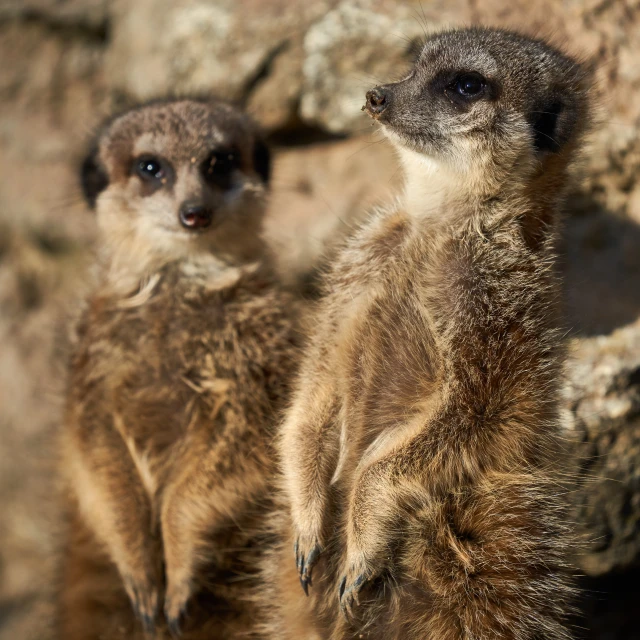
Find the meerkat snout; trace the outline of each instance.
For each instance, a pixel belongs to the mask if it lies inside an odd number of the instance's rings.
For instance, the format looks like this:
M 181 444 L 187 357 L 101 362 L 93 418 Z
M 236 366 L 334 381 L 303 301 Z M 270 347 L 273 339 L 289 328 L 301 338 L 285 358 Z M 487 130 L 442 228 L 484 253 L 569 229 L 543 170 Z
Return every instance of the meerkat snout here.
M 210 226 L 213 218 L 213 214 L 212 210 L 200 204 L 190 202 L 186 202 L 181 206 L 179 216 L 182 226 L 187 229 L 191 229 L 195 230 L 204 229 Z

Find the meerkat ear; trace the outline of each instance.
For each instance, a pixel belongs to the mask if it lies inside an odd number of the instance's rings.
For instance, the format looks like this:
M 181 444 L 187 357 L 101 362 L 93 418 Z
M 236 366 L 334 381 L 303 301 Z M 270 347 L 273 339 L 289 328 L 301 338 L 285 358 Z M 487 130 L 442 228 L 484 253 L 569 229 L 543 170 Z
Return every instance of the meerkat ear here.
M 544 151 L 557 152 L 561 148 L 562 142 L 559 136 L 559 130 L 560 118 L 564 108 L 563 102 L 557 100 L 543 103 L 532 113 L 531 121 L 534 137 L 534 145 L 537 152 L 546 152 Z
M 574 102 L 570 97 L 555 95 L 538 105 L 531 114 L 530 121 L 534 136 L 534 145 L 537 152 L 542 153 L 546 152 L 557 153 L 571 138 L 577 123 L 578 115 Z
M 269 184 L 271 173 L 271 153 L 269 148 L 265 142 L 261 137 L 257 137 L 255 143 L 253 157 L 255 171 L 261 176 L 265 184 Z
M 96 145 L 83 161 L 81 166 L 80 177 L 82 190 L 86 200 L 90 208 L 95 208 L 97 198 L 102 191 L 108 186 L 108 177 L 106 171 L 98 159 L 98 148 Z

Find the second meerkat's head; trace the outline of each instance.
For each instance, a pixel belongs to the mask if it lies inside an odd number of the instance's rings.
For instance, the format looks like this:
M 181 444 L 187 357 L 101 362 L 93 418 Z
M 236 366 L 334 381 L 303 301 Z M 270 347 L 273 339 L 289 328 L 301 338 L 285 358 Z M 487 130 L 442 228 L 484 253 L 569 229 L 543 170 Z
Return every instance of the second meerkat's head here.
M 183 99 L 151 103 L 133 109 L 115 118 L 102 130 L 92 151 L 82 164 L 81 177 L 84 194 L 89 204 L 96 210 L 103 241 L 116 250 L 140 254 L 140 258 L 155 262 L 188 256 L 201 251 L 237 258 L 249 258 L 258 251 L 261 226 L 270 171 L 270 155 L 256 127 L 249 118 L 226 103 Z
M 579 64 L 545 43 L 508 31 L 483 28 L 471 28 L 444 32 L 428 38 L 410 74 L 398 82 L 378 86 L 368 92 L 365 110 L 384 127 L 385 132 L 401 151 L 415 160 L 443 166 L 459 177 L 474 182 L 494 181 L 496 186 L 515 170 L 532 171 L 553 156 L 562 156 L 564 151 L 573 147 L 583 131 L 587 114 L 588 75 Z

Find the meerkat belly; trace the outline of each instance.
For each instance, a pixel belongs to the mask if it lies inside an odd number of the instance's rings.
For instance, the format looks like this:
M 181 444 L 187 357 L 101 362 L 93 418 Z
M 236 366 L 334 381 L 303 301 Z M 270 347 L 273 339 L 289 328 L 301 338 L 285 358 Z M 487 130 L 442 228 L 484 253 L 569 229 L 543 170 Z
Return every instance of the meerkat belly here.
M 349 454 L 359 460 L 363 453 L 398 429 L 406 428 L 417 416 L 421 415 L 432 401 L 436 390 L 437 354 L 435 343 L 418 304 L 415 304 L 409 292 L 399 300 L 393 293 L 373 296 L 364 309 L 360 305 L 361 317 L 350 327 L 351 335 L 344 368 L 343 442 L 348 443 Z
M 132 318 L 121 317 L 109 342 L 99 353 L 90 352 L 91 366 L 99 380 L 92 393 L 109 417 L 113 427 L 120 434 L 150 496 L 155 495 L 163 483 L 169 470 L 181 453 L 199 439 L 212 439 L 221 427 L 220 412 L 232 393 L 233 382 L 224 354 L 216 354 L 213 346 L 201 330 L 201 321 L 195 327 L 186 316 L 177 331 L 168 304 L 159 316 L 153 309 Z M 210 433 L 194 428 L 194 424 L 203 424 L 204 417 Z

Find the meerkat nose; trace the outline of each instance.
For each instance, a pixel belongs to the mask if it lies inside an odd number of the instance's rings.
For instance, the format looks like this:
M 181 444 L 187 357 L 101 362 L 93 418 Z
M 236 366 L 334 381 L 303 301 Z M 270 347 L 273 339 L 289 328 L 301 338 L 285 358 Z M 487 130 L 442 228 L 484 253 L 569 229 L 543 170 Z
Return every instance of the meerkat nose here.
M 194 230 L 203 229 L 210 226 L 212 221 L 212 211 L 202 205 L 186 204 L 181 207 L 179 214 L 180 221 L 183 227 Z
M 388 100 L 384 88 L 380 87 L 377 87 L 367 92 L 366 97 L 366 105 L 362 108 L 367 111 L 372 117 L 376 117 L 382 114 L 388 105 Z

